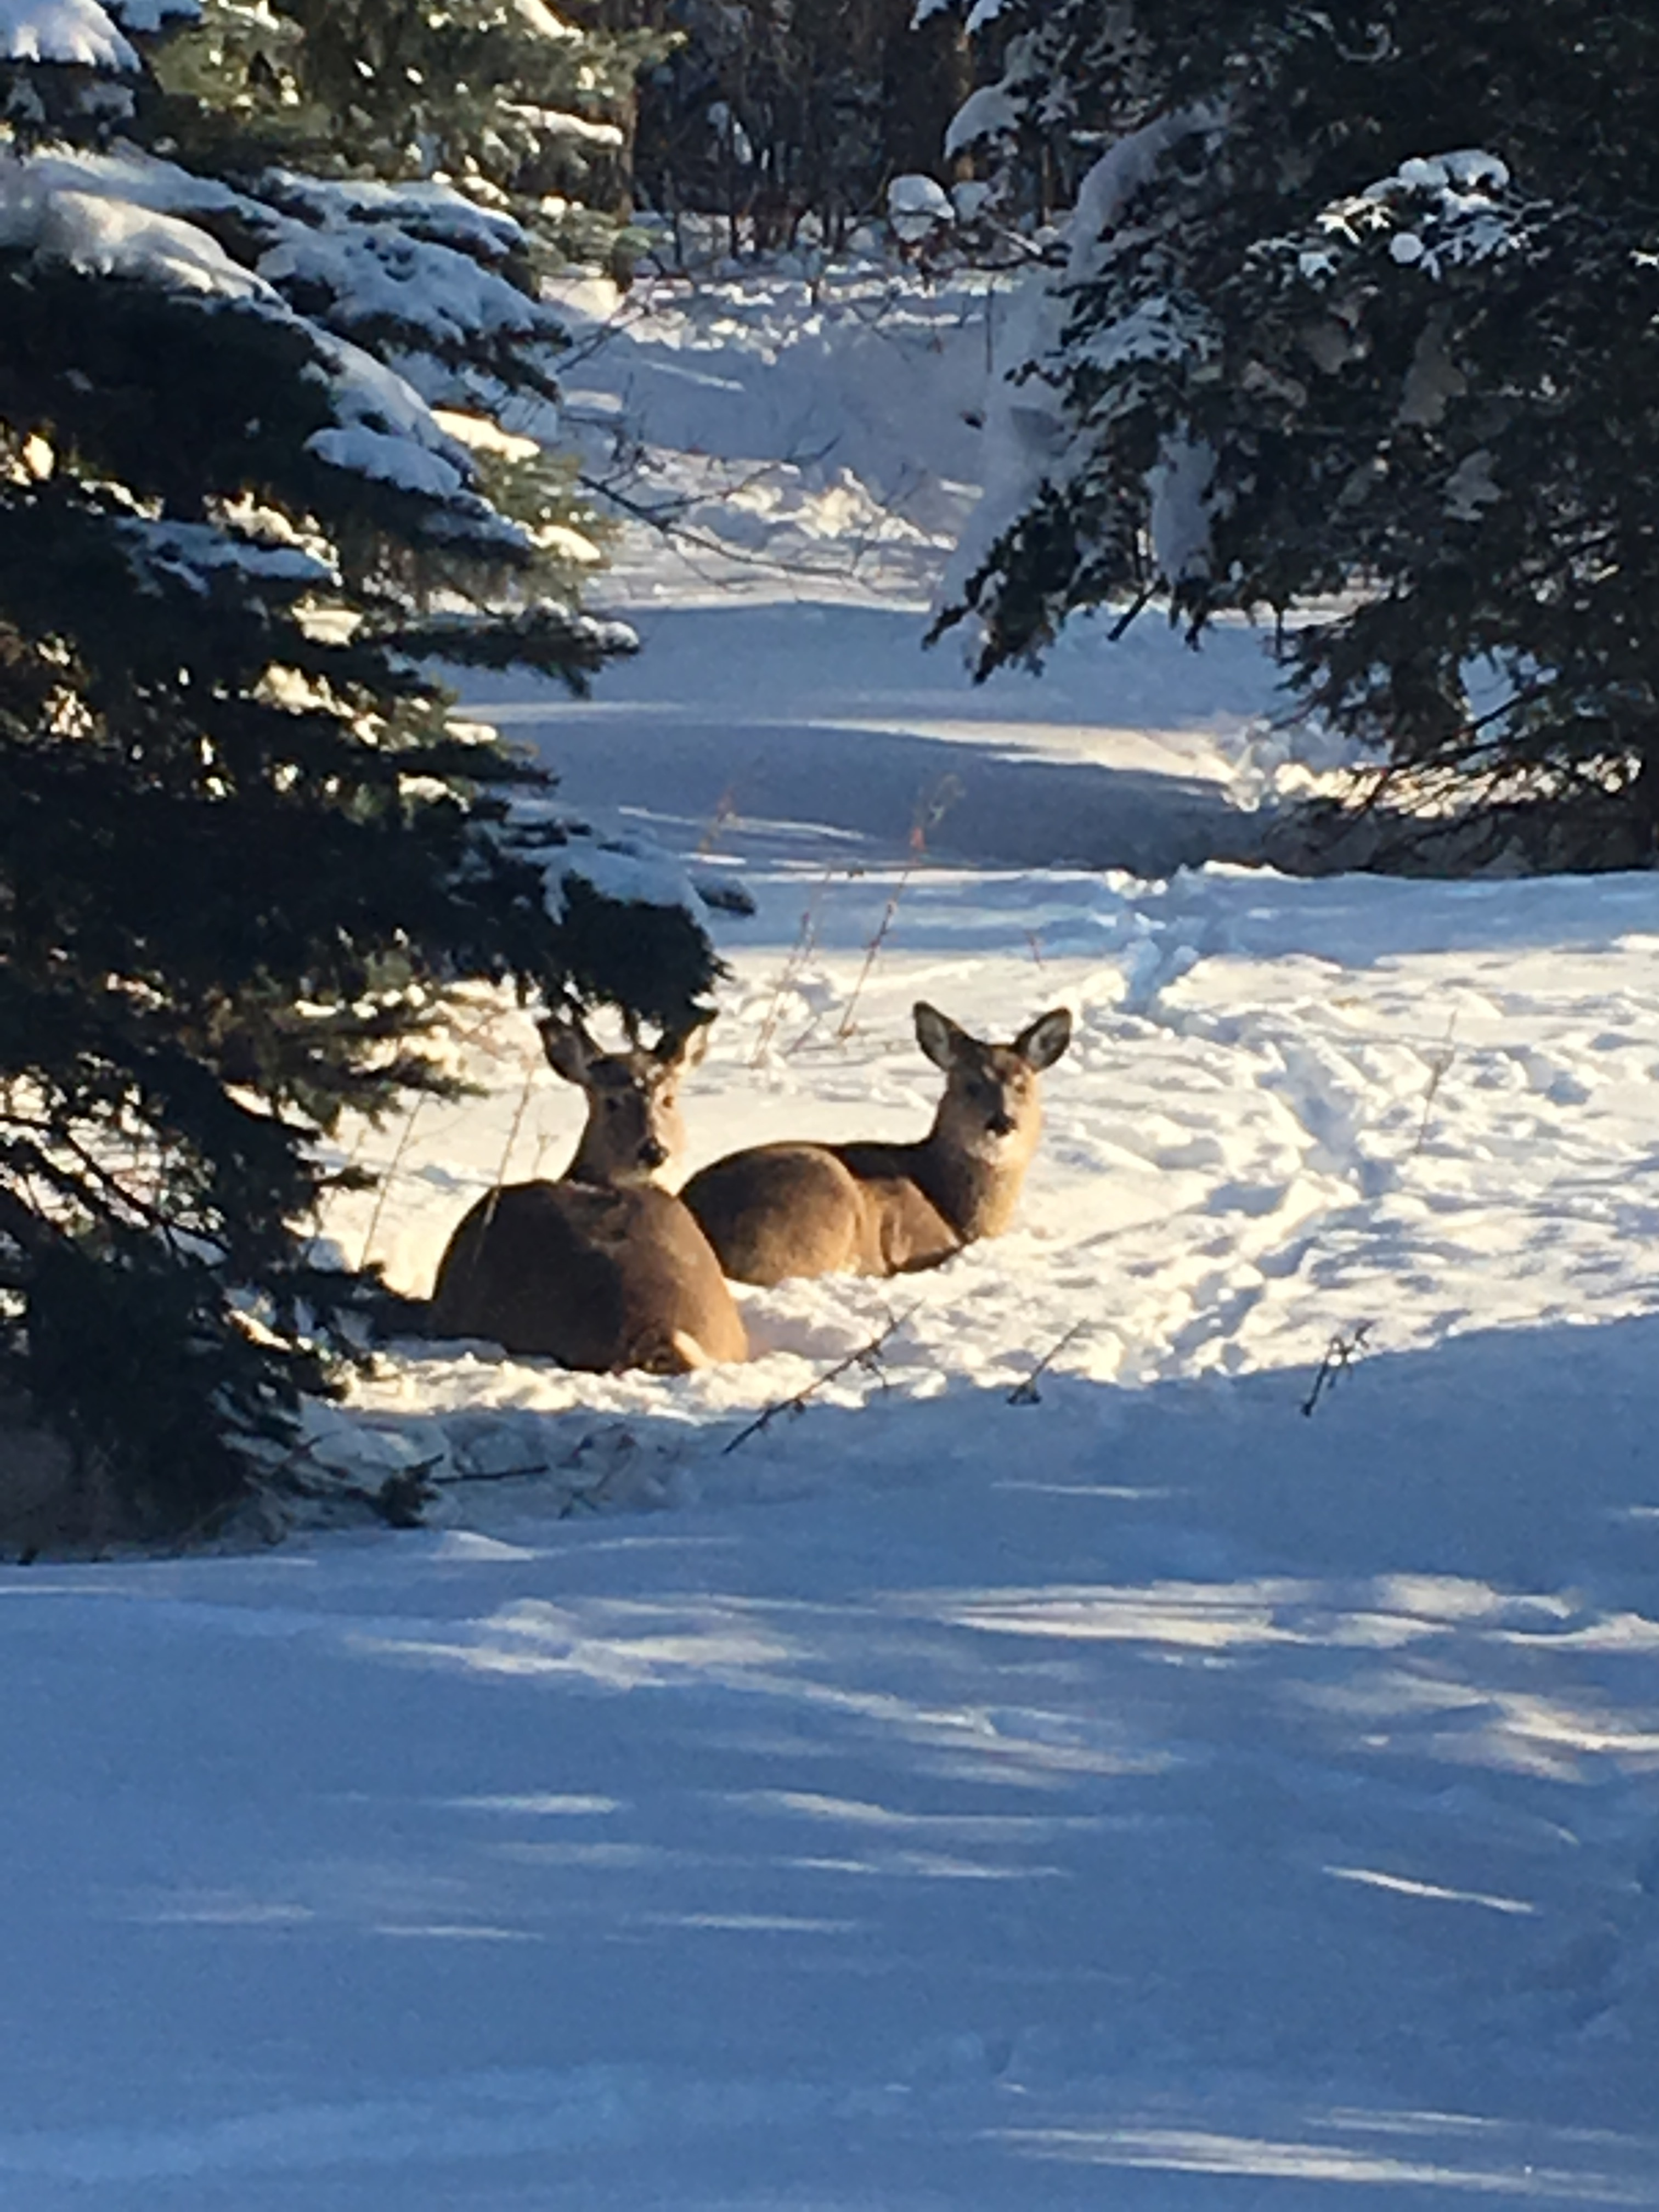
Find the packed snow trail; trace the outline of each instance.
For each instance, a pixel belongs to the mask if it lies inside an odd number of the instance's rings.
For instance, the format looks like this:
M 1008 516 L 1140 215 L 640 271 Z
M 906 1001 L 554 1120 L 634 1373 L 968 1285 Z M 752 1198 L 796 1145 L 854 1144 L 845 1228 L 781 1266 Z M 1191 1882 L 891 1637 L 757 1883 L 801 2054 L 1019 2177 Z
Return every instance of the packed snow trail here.
M 1316 1361 L 1333 1335 L 1366 1324 L 1374 1347 L 1403 1350 L 1473 1326 L 1611 1318 L 1653 1307 L 1659 1212 L 1653 1130 L 1659 1050 L 1659 883 L 1649 877 L 1436 885 L 1369 878 L 1294 882 L 1247 870 L 1211 870 L 1150 885 L 1117 876 L 746 860 L 735 824 L 720 865 L 756 896 L 755 917 L 719 922 L 733 973 L 705 1062 L 685 1089 L 691 1165 L 772 1135 L 919 1134 L 939 1086 L 911 1035 L 910 1005 L 924 996 L 984 1034 L 1007 1036 L 1046 1006 L 1065 1001 L 1078 1017 L 1073 1047 L 1044 1079 L 1046 1132 L 1012 1233 L 935 1273 L 890 1285 L 843 1279 L 739 1293 L 760 1359 L 674 1385 L 504 1365 L 487 1351 L 411 1353 L 362 1395 L 384 1431 L 429 1451 L 433 1413 L 468 1425 L 457 1449 L 473 1455 L 487 1409 L 671 1415 L 667 1431 L 697 1457 L 702 1424 L 749 1417 L 903 1315 L 877 1379 L 854 1370 L 830 1394 L 881 1422 L 894 1394 L 926 1395 L 957 1376 L 1008 1388 L 1067 1332 L 1062 1369 L 1120 1383 Z M 349 1254 L 370 1245 L 403 1288 L 422 1292 L 454 1219 L 492 1181 L 557 1170 L 575 1140 L 580 1101 L 544 1071 L 527 1017 L 491 1008 L 471 1070 L 495 1090 L 492 1103 L 424 1110 L 412 1127 L 380 1133 L 380 1160 L 397 1152 L 390 1199 L 342 1201 L 337 1234 Z M 870 942 L 887 922 L 880 951 L 860 982 Z M 799 957 L 803 909 L 813 942 Z

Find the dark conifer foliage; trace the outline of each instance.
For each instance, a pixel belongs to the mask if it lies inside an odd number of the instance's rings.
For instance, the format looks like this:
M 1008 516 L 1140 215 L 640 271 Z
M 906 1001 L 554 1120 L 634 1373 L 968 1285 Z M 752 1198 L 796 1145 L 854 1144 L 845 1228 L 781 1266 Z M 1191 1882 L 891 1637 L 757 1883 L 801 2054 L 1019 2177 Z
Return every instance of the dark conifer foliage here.
M 671 52 L 642 77 L 635 166 L 641 195 L 662 214 L 693 210 L 725 216 L 732 252 L 771 249 L 807 235 L 839 252 L 857 222 L 880 211 L 885 186 L 896 174 L 914 171 L 945 175 L 945 131 L 969 82 L 967 46 L 960 21 L 945 11 L 918 22 L 915 0 L 634 0 L 633 11 L 678 37 Z
M 163 83 L 185 96 L 207 94 L 214 113 L 234 123 L 243 157 L 255 136 L 313 169 L 412 182 L 440 176 L 516 218 L 527 243 L 603 258 L 626 210 L 637 73 L 664 53 L 670 41 L 635 20 L 641 9 L 613 8 L 614 27 L 585 7 L 574 17 L 539 0 L 270 0 L 258 9 L 204 0 L 200 27 L 174 43 L 160 64 Z
M 0 57 L 0 1386 L 20 1389 L 159 1518 L 188 1521 L 230 1493 L 285 1433 L 300 1392 L 324 1386 L 368 1285 L 312 1266 L 306 1241 L 328 1180 L 315 1145 L 347 1109 L 375 1114 L 447 1084 L 437 1034 L 447 994 L 464 979 L 682 1018 L 713 976 L 709 945 L 685 911 L 547 895 L 569 848 L 540 773 L 482 732 L 458 732 L 424 655 L 530 666 L 578 684 L 623 641 L 574 609 L 537 530 L 489 497 L 490 400 L 537 393 L 556 336 L 511 272 L 519 235 L 508 217 L 431 179 L 399 210 L 369 182 L 276 180 L 261 198 L 249 163 L 220 162 L 232 179 L 180 166 L 189 104 L 150 74 L 154 2 L 34 3 L 27 56 Z M 201 136 L 228 158 L 234 141 L 203 110 Z M 166 151 L 143 140 L 165 115 Z
M 1443 9 L 1417 0 L 1312 9 L 1242 0 L 1114 7 L 1015 0 L 996 18 L 1003 73 L 975 104 L 981 159 L 1016 167 L 1055 137 L 1083 176 L 1040 340 L 1024 373 L 1030 437 L 1018 495 L 979 548 L 951 619 L 977 619 L 984 665 L 1037 654 L 1073 609 L 1160 603 L 1195 634 L 1223 609 L 1278 615 L 1325 599 L 1285 636 L 1288 675 L 1302 702 L 1383 750 L 1419 798 L 1478 779 L 1492 798 L 1547 801 L 1550 856 L 1601 864 L 1651 858 L 1659 823 L 1659 647 L 1644 615 L 1659 578 L 1659 15 L 1572 0 Z

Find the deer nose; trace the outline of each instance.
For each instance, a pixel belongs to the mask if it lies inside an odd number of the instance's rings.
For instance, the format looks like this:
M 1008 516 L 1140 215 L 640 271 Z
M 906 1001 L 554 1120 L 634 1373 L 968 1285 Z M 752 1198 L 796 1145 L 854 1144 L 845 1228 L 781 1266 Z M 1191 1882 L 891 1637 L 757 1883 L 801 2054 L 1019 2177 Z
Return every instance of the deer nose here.
M 638 1158 L 641 1164 L 649 1169 L 657 1169 L 665 1164 L 669 1156 L 666 1147 L 656 1139 L 647 1139 L 640 1146 Z
M 991 1133 L 1000 1136 L 1004 1136 L 1012 1133 L 1016 1127 L 1015 1120 L 1005 1110 L 999 1109 L 988 1117 L 987 1127 Z

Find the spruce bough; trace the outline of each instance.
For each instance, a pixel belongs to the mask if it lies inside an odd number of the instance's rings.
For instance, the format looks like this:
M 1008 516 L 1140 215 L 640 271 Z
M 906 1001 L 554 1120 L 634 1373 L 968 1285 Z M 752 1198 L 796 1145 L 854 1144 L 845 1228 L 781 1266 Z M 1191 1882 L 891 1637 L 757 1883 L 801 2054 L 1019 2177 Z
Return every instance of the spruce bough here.
M 1009 498 L 989 516 L 961 566 L 950 622 L 971 623 L 981 667 L 1037 656 L 1074 611 L 1160 605 L 1194 637 L 1219 612 L 1294 618 L 1279 647 L 1297 704 L 1377 751 L 1389 775 L 1382 798 L 1417 805 L 1416 843 L 1448 825 L 1462 865 L 1503 854 L 1577 866 L 1650 864 L 1659 842 L 1659 648 L 1650 619 L 1659 557 L 1659 17 L 1589 0 L 1479 1 L 1454 10 L 1413 0 L 1307 9 L 1260 0 L 1009 0 L 991 22 L 988 85 L 958 124 L 1015 202 L 1035 164 L 1081 179 L 1037 337 L 1007 412 Z
M 567 840 L 540 771 L 475 727 L 458 732 L 429 657 L 533 668 L 579 685 L 623 641 L 575 609 L 534 524 L 493 501 L 467 431 L 520 389 L 544 400 L 557 335 L 516 261 L 516 226 L 440 178 L 398 189 L 261 178 L 260 158 L 208 104 L 161 88 L 153 69 L 156 6 L 37 3 L 21 37 L 0 6 L 0 1379 L 115 1477 L 133 1507 L 158 1523 L 190 1523 L 240 1491 L 288 1440 L 302 1394 L 330 1387 L 372 1282 L 313 1263 L 309 1242 L 330 1177 L 318 1145 L 347 1112 L 375 1115 L 448 1084 L 436 1048 L 447 996 L 469 980 L 663 1019 L 683 1018 L 713 979 L 711 948 L 685 910 L 548 895 Z M 352 277 L 388 258 L 416 278 L 396 314 L 376 320 Z

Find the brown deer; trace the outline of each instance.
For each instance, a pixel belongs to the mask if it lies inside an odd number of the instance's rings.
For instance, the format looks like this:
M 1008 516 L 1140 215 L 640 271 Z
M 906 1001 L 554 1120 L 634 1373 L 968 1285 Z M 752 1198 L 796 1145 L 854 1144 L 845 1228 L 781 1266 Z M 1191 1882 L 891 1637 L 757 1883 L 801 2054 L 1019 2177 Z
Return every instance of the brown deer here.
M 946 1075 L 946 1086 L 929 1134 L 920 1142 L 777 1143 L 732 1153 L 694 1175 L 682 1194 L 731 1278 L 767 1286 L 788 1278 L 847 1272 L 884 1276 L 933 1267 L 977 1239 L 1002 1233 L 1010 1223 L 1041 1130 L 1040 1074 L 1060 1057 L 1071 1041 L 1072 1017 L 1064 1008 L 1041 1015 L 1006 1046 L 979 1041 L 927 1003 L 914 1007 L 916 1037 L 923 1052 Z
M 439 1268 L 429 1310 L 430 1333 L 440 1337 L 492 1339 L 513 1354 L 547 1356 L 570 1368 L 602 1372 L 635 1369 L 668 1374 L 748 1357 L 747 1334 L 716 1258 L 693 1216 L 658 1181 L 684 1143 L 677 1097 L 678 1079 L 703 1055 L 706 1026 L 665 1034 L 656 1047 L 604 1053 L 576 1021 L 557 1015 L 538 1024 L 544 1050 L 553 1070 L 586 1092 L 588 1115 L 575 1154 L 562 1178 L 499 1187 L 475 1203 L 452 1235 Z

